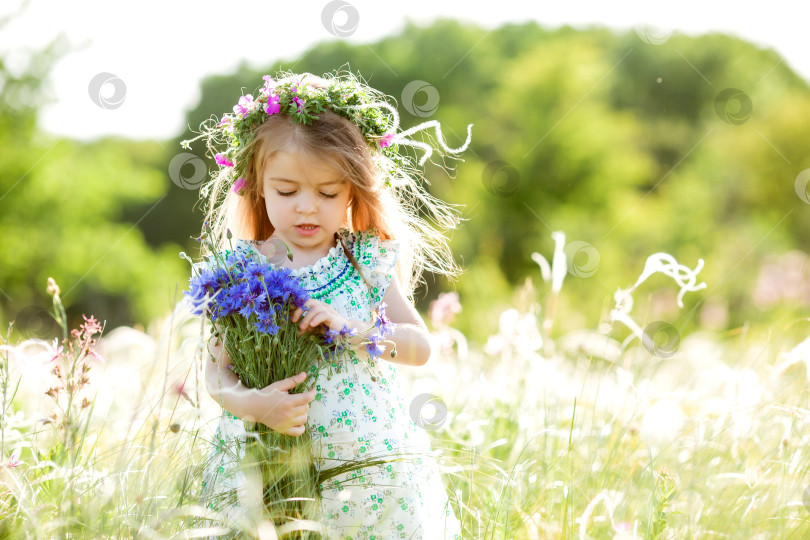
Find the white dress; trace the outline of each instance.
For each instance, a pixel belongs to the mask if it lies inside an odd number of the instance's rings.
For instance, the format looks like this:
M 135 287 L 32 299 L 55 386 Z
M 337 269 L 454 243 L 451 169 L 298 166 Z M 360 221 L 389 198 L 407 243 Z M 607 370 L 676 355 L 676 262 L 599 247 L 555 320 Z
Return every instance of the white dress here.
M 324 521 L 332 539 L 431 539 L 460 538 L 460 526 L 448 499 L 426 432 L 411 419 L 395 364 L 384 360 L 374 361 L 364 349 L 346 351 L 332 366 L 333 375 L 329 376 L 325 367 L 317 372 L 317 395 L 310 405 L 307 427 L 312 436 L 314 457 L 320 470 L 340 464 L 340 460 L 405 453 L 403 460 L 355 470 L 320 485 Z M 372 322 L 372 310 L 377 308 L 384 295 L 399 253 L 399 243 L 393 240 L 383 241 L 372 231 L 354 233 L 342 228 L 340 232 L 371 286 L 370 291 L 347 257 L 340 242 L 314 264 L 293 271 L 311 296 L 328 304 L 346 318 Z M 237 469 L 238 459 L 244 457 L 244 429 L 243 422 L 224 410 L 216 434 L 216 441 L 205 467 L 201 503 L 210 508 L 232 514 L 241 510 L 239 502 L 222 500 L 217 495 L 240 488 L 245 479 Z M 237 240 L 233 249 L 259 251 L 253 241 Z

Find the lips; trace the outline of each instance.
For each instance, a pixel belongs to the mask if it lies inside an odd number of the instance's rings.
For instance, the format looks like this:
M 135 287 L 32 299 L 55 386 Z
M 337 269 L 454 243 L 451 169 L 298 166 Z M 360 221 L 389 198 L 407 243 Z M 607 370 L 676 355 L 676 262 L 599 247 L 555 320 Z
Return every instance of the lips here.
M 310 224 L 302 224 L 300 225 L 296 225 L 296 229 L 299 234 L 307 236 L 315 234 L 319 230 L 319 226 Z

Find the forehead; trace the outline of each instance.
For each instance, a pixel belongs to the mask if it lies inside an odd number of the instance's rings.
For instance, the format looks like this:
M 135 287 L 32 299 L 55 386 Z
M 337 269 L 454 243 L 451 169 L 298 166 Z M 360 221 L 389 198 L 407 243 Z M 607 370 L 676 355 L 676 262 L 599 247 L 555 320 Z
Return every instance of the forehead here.
M 264 180 L 296 184 L 304 183 L 317 185 L 332 184 L 342 184 L 346 183 L 345 177 L 332 161 L 315 157 L 304 153 L 286 150 L 279 150 L 267 160 L 262 175 Z

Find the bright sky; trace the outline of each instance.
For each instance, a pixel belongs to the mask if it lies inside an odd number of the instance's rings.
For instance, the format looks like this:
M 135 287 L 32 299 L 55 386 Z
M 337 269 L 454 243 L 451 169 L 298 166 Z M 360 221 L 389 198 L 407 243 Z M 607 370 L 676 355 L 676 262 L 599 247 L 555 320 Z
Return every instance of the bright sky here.
M 810 57 L 807 53 L 806 23 L 795 0 L 771 0 L 767 4 L 703 0 L 684 0 L 666 3 L 624 0 L 597 0 L 560 2 L 513 0 L 490 2 L 415 0 L 400 2 L 353 0 L 274 2 L 263 0 L 206 1 L 202 0 L 145 0 L 115 3 L 97 0 L 33 0 L 0 34 L 0 53 L 9 67 L 19 66 L 26 49 L 40 48 L 61 31 L 77 47 L 57 63 L 50 78 L 57 102 L 43 110 L 41 121 L 44 130 L 84 140 L 111 133 L 133 138 L 170 138 L 185 130 L 183 113 L 199 100 L 199 83 L 206 74 L 228 74 L 244 59 L 257 68 L 294 58 L 316 43 L 344 38 L 351 43 L 369 43 L 400 31 L 407 20 L 422 25 L 440 17 L 450 17 L 491 29 L 508 22 L 534 21 L 551 28 L 566 24 L 578 27 L 599 25 L 626 31 L 652 27 L 654 36 L 666 36 L 673 30 L 695 35 L 718 30 L 776 50 L 795 71 L 810 81 Z M 22 0 L 4 0 L 0 6 L 0 16 L 9 15 L 22 5 Z M 92 80 L 103 98 L 111 103 L 106 108 L 95 103 L 89 94 Z M 323 20 L 332 21 L 341 37 L 331 34 Z M 246 81 L 249 92 L 262 81 Z M 244 29 L 264 26 L 267 30 L 248 32 Z M 111 76 L 96 77 L 103 72 L 118 78 L 104 84 Z

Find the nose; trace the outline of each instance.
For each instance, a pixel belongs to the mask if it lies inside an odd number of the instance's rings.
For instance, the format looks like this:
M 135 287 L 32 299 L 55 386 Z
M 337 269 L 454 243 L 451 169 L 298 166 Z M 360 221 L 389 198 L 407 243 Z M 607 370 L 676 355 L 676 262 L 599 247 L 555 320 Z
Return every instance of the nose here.
M 318 202 L 317 198 L 311 193 L 307 190 L 302 190 L 301 195 L 297 199 L 296 204 L 298 213 L 307 214 L 315 212 L 317 209 Z

